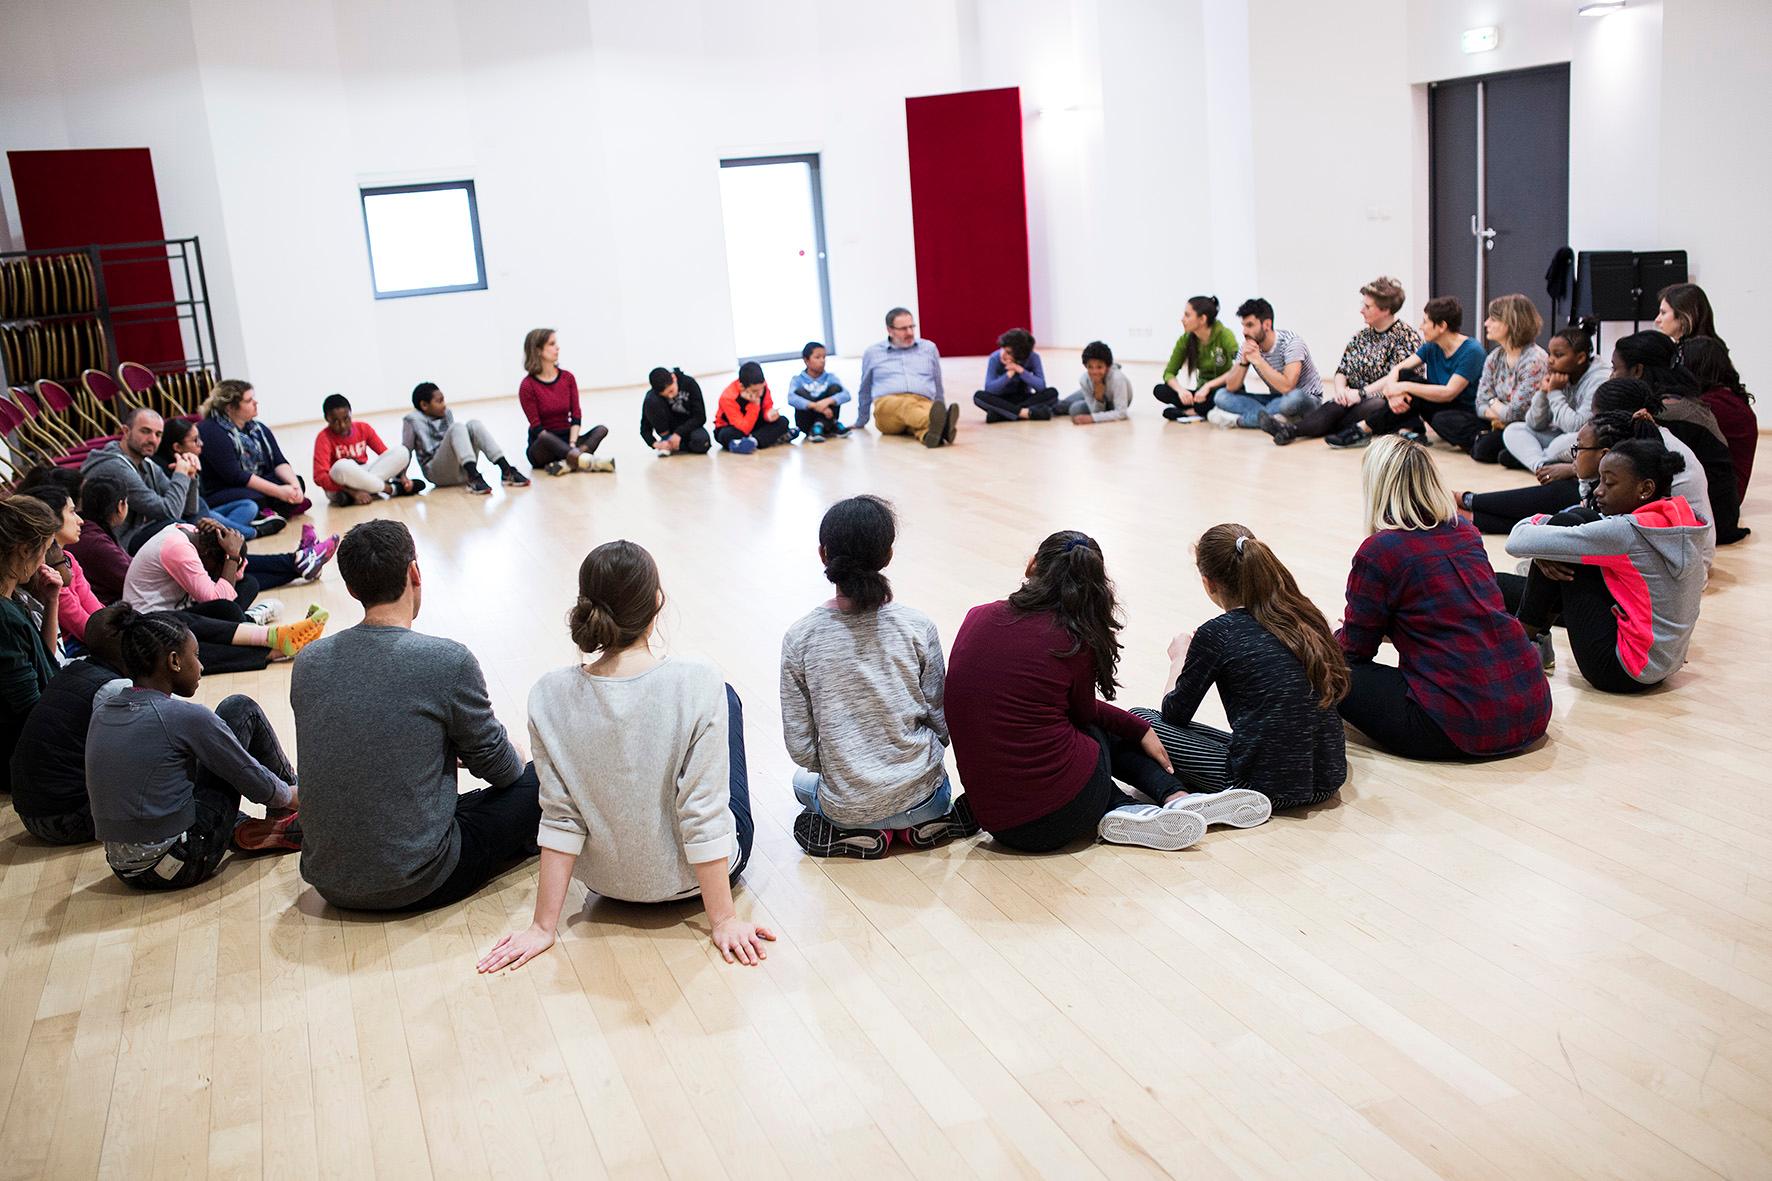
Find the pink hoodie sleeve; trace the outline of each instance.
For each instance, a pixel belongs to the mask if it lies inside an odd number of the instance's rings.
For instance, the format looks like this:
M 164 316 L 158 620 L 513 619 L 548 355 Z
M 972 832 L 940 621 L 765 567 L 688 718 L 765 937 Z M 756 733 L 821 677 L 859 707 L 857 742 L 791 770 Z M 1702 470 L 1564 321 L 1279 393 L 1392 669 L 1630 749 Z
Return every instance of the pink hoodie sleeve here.
M 207 602 L 217 600 L 233 600 L 236 596 L 233 584 L 225 580 L 216 580 L 209 577 L 190 537 L 184 530 L 176 530 L 163 544 L 160 553 L 161 563 L 173 580 L 187 592 L 195 602 Z
M 103 604 L 94 595 L 77 561 L 70 552 L 68 556 L 71 577 L 69 584 L 61 589 L 58 596 L 58 617 L 61 628 L 80 642 L 84 643 L 86 623 L 92 613 L 102 608 Z

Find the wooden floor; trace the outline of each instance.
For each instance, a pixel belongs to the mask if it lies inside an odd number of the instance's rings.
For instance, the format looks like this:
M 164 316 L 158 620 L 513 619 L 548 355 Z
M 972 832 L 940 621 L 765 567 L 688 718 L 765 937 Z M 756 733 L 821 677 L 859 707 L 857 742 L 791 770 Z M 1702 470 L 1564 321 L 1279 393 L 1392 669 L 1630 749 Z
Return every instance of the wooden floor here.
M 1610 699 L 1584 688 L 1564 647 L 1549 743 L 1516 760 L 1473 766 L 1412 765 L 1354 746 L 1340 803 L 1170 854 L 1101 845 L 1045 857 L 1010 855 L 985 838 L 872 863 L 814 861 L 798 852 L 776 694 L 779 636 L 827 591 L 814 553 L 817 519 L 833 499 L 867 490 L 894 498 L 903 524 L 892 575 L 901 600 L 931 613 L 950 642 L 967 607 L 1009 593 L 1030 550 L 1050 529 L 1080 527 L 1100 538 L 1127 611 L 1124 705 L 1157 702 L 1169 636 L 1210 616 L 1188 550 L 1204 526 L 1240 520 L 1275 547 L 1333 621 L 1359 532 L 1357 454 L 1163 422 L 1142 392 L 1129 425 L 982 424 L 969 404 L 958 447 L 938 452 L 877 435 L 744 457 L 654 459 L 634 435 L 635 393 L 592 395 L 588 413 L 613 425 L 617 476 L 574 476 L 481 501 L 456 490 L 319 518 L 331 530 L 382 512 L 413 525 L 426 578 L 422 628 L 466 641 L 480 654 L 502 719 L 520 735 L 529 685 L 574 656 L 563 622 L 583 553 L 620 535 L 650 547 L 666 578 L 669 651 L 716 659 L 744 698 L 758 840 L 738 906 L 781 934 L 762 968 L 726 967 L 709 947 L 699 906 L 572 905 L 559 947 L 516 974 L 477 977 L 475 956 L 531 912 L 534 864 L 448 911 L 389 922 L 336 913 L 304 886 L 293 855 L 232 864 L 208 885 L 181 895 L 136 895 L 113 881 L 100 848 L 41 848 L 0 810 L 0 1173 L 23 1177 L 819 1176 L 1284 1177 L 1766 1177 L 1772 1174 L 1772 750 L 1764 660 L 1772 625 L 1765 493 L 1746 506 L 1755 536 L 1721 554 L 1686 671 L 1646 698 Z M 203 699 L 250 691 L 292 742 L 285 669 L 205 681 Z M 281 594 L 292 612 L 321 600 L 339 628 L 360 617 L 334 573 Z M 1445 451 L 1438 458 L 1457 486 L 1501 487 L 1518 478 Z M 513 446 L 522 424 L 513 399 L 468 407 Z M 950 362 L 950 387 L 972 389 L 982 362 Z M 286 429 L 289 454 L 307 455 L 312 428 Z M 1047 361 L 1069 376 L 1075 353 Z

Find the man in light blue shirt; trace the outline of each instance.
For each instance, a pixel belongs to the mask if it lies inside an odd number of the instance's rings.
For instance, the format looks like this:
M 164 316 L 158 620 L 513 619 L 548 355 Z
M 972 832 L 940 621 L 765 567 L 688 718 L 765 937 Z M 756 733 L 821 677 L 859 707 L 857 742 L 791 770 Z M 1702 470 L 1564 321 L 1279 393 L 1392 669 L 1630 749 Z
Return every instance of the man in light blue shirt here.
M 945 402 L 939 351 L 933 342 L 917 338 L 914 317 L 908 309 L 896 306 L 885 316 L 888 338 L 867 348 L 862 358 L 862 373 L 857 394 L 857 428 L 865 426 L 872 415 L 877 430 L 882 434 L 908 434 L 932 449 L 955 440 L 960 407 Z

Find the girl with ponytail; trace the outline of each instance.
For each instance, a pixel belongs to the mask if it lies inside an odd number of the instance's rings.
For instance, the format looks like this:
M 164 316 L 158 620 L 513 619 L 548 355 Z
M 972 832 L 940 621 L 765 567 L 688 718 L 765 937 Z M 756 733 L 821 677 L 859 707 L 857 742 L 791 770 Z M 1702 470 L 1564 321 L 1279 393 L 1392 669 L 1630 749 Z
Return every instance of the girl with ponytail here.
M 578 570 L 578 596 L 566 623 L 581 660 L 542 676 L 528 696 L 529 729 L 541 804 L 539 880 L 531 926 L 503 937 L 477 964 L 481 973 L 519 967 L 553 945 L 572 876 L 597 895 L 645 904 L 702 897 L 714 943 L 728 963 L 758 964 L 773 933 L 739 917 L 731 890 L 751 853 L 753 837 L 740 700 L 713 665 L 655 655 L 651 643 L 665 598 L 656 564 L 648 550 L 620 539 L 593 548 Z
M 784 741 L 797 769 L 792 787 L 804 810 L 793 824 L 795 839 L 810 856 L 883 857 L 895 839 L 921 849 L 979 831 L 964 797 L 954 801 L 944 762 L 948 733 L 943 713 L 945 665 L 937 626 L 924 613 L 897 603 L 883 569 L 890 563 L 896 538 L 896 516 L 887 501 L 866 494 L 841 501 L 828 510 L 820 524 L 818 554 L 836 594 L 790 627 L 782 642 L 780 686 Z
M 1224 385 L 1238 357 L 1240 342 L 1236 334 L 1218 318 L 1220 303 L 1216 296 L 1196 295 L 1188 299 L 1182 314 L 1182 335 L 1178 338 L 1162 376 L 1163 380 L 1153 388 L 1153 396 L 1166 406 L 1162 414 L 1170 421 L 1202 421 L 1213 405 L 1215 392 Z
M 1317 804 L 1334 795 L 1346 778 L 1345 735 L 1336 707 L 1350 684 L 1346 661 L 1321 612 L 1300 591 L 1288 568 L 1242 524 L 1219 524 L 1207 530 L 1195 546 L 1196 567 L 1207 595 L 1224 612 L 1191 634 L 1183 632 L 1170 644 L 1169 690 L 1159 711 L 1139 709 L 1132 712 L 1151 724 L 1181 778 L 1195 794 L 1180 802 L 1212 822 L 1248 828 L 1265 820 L 1273 809 Z M 1228 733 L 1193 720 L 1208 689 L 1216 682 L 1232 730 Z
M 959 631 L 951 653 L 944 705 L 957 763 L 976 820 L 1003 845 L 1029 852 L 1052 851 L 1085 837 L 1166 850 L 1184 849 L 1203 836 L 1206 825 L 1200 813 L 1177 806 L 1189 793 L 1172 772 L 1170 758 L 1147 721 L 1096 698 L 1116 696 L 1120 621 L 1115 594 L 1098 542 L 1083 533 L 1066 530 L 1047 536 L 1028 563 L 1022 587 L 1007 599 L 973 608 Z M 1157 803 L 1144 804 L 1118 789 L 1116 778 Z
M 213 877 L 230 848 L 250 851 L 299 850 L 302 842 L 294 771 L 262 709 L 249 696 L 230 695 L 214 711 L 192 701 L 204 672 L 196 638 L 175 613 L 142 614 L 121 603 L 108 609 L 107 625 L 115 631 L 117 651 L 132 684 L 94 707 L 85 747 L 87 785 L 94 831 L 116 876 L 128 886 L 155 891 L 187 888 Z M 242 818 L 239 805 L 243 796 L 266 807 L 264 819 Z

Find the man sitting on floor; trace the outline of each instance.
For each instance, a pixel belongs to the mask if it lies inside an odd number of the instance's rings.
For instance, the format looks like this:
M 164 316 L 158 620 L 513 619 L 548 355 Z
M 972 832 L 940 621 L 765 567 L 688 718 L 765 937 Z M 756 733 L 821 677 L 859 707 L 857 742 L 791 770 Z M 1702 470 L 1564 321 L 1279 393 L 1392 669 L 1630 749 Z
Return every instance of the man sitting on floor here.
M 302 759 L 303 876 L 329 903 L 345 909 L 417 911 L 456 903 L 517 862 L 536 855 L 540 810 L 537 778 L 494 715 L 482 671 L 472 652 L 457 642 L 411 630 L 422 601 L 422 579 L 412 538 L 404 524 L 382 518 L 354 526 L 339 546 L 337 561 L 347 589 L 365 608 L 363 623 L 306 647 L 294 665 L 290 694 Z M 457 764 L 493 787 L 457 795 Z
M 863 354 L 862 371 L 857 393 L 857 429 L 866 425 L 871 415 L 880 434 L 908 434 L 932 448 L 955 442 L 959 406 L 946 404 L 939 351 L 933 342 L 917 337 L 913 314 L 899 306 L 886 313 L 887 340 L 870 345 Z

